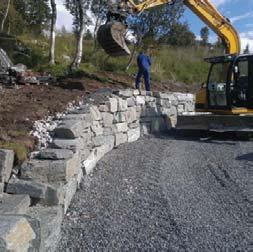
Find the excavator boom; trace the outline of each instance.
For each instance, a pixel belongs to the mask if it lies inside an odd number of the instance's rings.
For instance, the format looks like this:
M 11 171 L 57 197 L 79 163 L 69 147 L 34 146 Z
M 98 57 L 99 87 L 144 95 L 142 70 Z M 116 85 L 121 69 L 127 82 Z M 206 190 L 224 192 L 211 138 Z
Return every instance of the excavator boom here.
M 228 19 L 223 16 L 211 2 L 210 0 L 184 0 L 184 4 L 190 9 L 209 27 L 220 37 L 226 46 L 226 54 L 240 54 L 240 40 L 239 36 L 237 32 Z M 112 56 L 126 55 L 130 53 L 125 42 L 123 35 L 124 26 L 119 29 L 120 26 L 119 23 L 114 27 L 118 28 L 113 29 L 113 22 L 100 27 L 98 35 L 98 40 L 107 53 Z M 154 7 L 165 4 L 173 4 L 176 0 L 147 0 L 135 3 L 137 2 L 130 0 L 124 0 L 120 2 L 124 7 L 124 8 L 129 10 L 129 13 L 135 13 L 137 14 Z

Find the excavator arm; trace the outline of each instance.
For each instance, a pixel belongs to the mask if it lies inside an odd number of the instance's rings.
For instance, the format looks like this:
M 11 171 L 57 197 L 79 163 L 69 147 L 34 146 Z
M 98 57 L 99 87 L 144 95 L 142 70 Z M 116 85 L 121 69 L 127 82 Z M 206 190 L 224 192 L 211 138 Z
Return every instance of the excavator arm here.
M 220 37 L 226 46 L 226 53 L 231 54 L 240 54 L 240 41 L 239 36 L 237 32 L 228 19 L 223 16 L 211 2 L 210 0 L 184 0 L 184 4 L 190 9 L 209 27 Z M 120 2 L 132 12 L 137 14 L 154 7 L 165 4 L 173 4 L 176 0 L 147 0 L 136 3 L 134 0 L 124 0 Z M 120 44 L 123 40 L 118 40 L 117 46 L 109 50 L 110 51 L 106 50 L 109 54 L 113 55 L 121 55 L 120 52 L 115 53 L 114 49 L 120 51 L 120 47 L 124 48 L 124 53 L 126 53 L 126 44 Z M 105 50 L 108 46 L 105 33 L 103 35 L 103 39 L 100 39 L 101 45 Z M 113 32 L 110 28 L 110 32 L 114 33 Z M 107 31 L 109 31 L 108 26 L 107 27 Z M 112 39 L 110 42 L 112 46 Z

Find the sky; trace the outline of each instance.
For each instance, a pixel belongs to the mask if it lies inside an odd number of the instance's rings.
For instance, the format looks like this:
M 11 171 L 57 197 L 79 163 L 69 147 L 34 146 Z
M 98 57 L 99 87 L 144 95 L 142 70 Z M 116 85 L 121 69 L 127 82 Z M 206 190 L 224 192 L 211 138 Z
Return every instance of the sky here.
M 223 15 L 230 19 L 230 20 L 240 35 L 241 41 L 242 50 L 244 50 L 247 44 L 249 44 L 250 49 L 253 53 L 253 0 L 213 0 L 212 2 L 218 9 Z M 57 24 L 57 28 L 60 29 L 64 25 L 68 30 L 72 30 L 72 17 L 69 13 L 65 8 L 63 4 L 63 0 L 57 0 L 58 15 Z M 188 22 L 190 28 L 195 34 L 198 39 L 200 30 L 205 24 L 194 14 L 190 10 L 186 8 L 185 14 L 182 20 Z M 210 34 L 210 42 L 214 42 L 217 40 L 217 36 L 212 32 Z

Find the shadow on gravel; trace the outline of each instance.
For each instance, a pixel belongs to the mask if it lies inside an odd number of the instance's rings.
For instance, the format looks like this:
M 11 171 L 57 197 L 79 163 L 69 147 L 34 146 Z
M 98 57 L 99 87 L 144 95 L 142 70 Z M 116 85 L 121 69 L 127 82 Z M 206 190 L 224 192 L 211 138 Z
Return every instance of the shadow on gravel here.
M 249 154 L 245 154 L 237 157 L 236 160 L 243 161 L 241 160 L 246 161 L 253 161 L 253 153 L 247 153 Z
M 151 138 L 154 137 L 160 139 L 176 140 L 181 141 L 191 141 L 203 143 L 207 143 L 217 145 L 224 145 L 235 146 L 237 142 L 230 142 L 233 141 L 245 141 L 247 140 L 236 137 L 230 134 L 214 134 L 211 132 L 200 132 L 202 131 L 196 132 L 190 132 L 188 131 L 180 132 L 174 129 L 173 129 L 166 132 L 160 133 L 152 133 L 152 134 L 148 136 L 146 136 Z

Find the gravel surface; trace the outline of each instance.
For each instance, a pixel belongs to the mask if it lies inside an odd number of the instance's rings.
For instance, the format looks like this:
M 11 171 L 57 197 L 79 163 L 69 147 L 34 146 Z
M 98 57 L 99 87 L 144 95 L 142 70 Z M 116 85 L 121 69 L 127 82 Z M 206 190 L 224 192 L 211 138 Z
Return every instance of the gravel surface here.
M 62 229 L 62 238 L 57 251 L 217 251 L 249 251 L 250 238 L 252 234 L 248 218 L 250 206 L 250 177 L 252 177 L 253 151 L 252 152 L 253 142 L 240 142 L 211 140 L 207 141 L 177 140 L 167 137 L 145 137 L 137 142 L 123 145 L 106 155 L 98 164 L 94 173 L 83 181 L 81 188 L 77 193 L 65 218 Z

